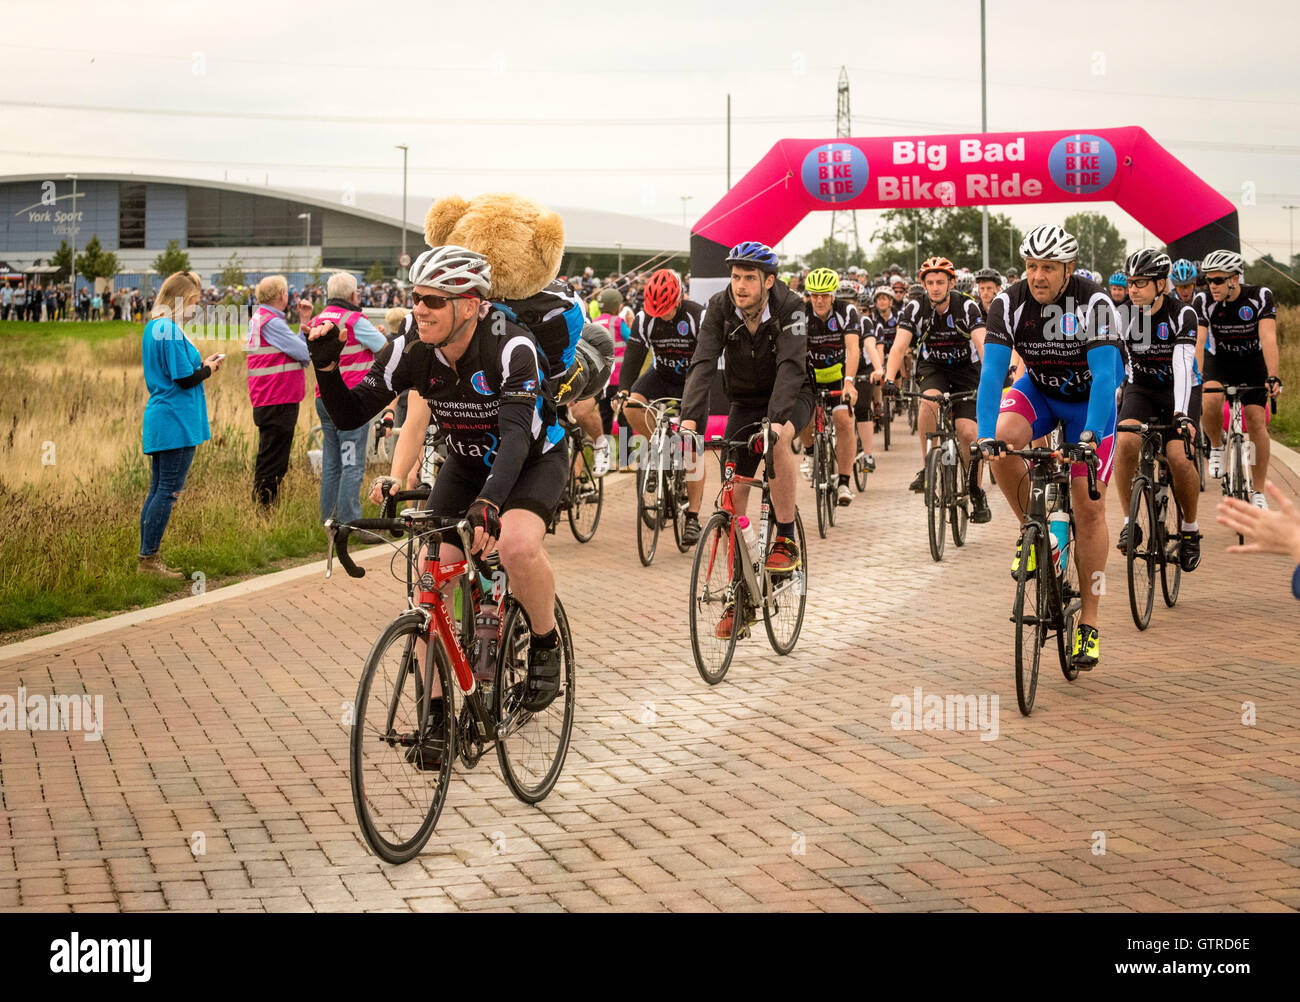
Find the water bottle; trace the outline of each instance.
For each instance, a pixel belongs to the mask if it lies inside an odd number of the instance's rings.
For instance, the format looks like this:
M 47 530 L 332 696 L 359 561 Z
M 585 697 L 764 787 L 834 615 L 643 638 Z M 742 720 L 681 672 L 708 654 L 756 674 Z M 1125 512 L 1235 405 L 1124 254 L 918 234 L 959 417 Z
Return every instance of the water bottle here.
M 497 606 L 488 593 L 483 598 L 477 612 L 475 625 L 478 659 L 474 670 L 477 684 L 483 691 L 485 696 L 490 693 L 495 674 L 497 652 L 496 648 L 498 628 Z
M 747 516 L 742 515 L 737 517 L 737 525 L 744 540 L 751 558 L 756 554 L 757 540 L 754 530 Z
M 1069 552 L 1069 514 L 1063 511 L 1053 511 L 1049 516 L 1049 527 L 1052 539 L 1052 545 L 1057 551 L 1057 573 L 1062 574 L 1070 557 Z

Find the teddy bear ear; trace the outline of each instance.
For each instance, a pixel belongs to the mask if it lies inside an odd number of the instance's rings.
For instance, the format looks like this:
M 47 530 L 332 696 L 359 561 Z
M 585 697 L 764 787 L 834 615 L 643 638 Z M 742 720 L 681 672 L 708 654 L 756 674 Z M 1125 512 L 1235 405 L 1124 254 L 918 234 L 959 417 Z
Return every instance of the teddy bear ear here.
M 532 237 L 533 246 L 539 262 L 543 262 L 547 273 L 543 286 L 556 278 L 561 264 L 565 244 L 564 225 L 560 215 L 548 209 L 541 208 L 536 217 Z
M 469 210 L 469 203 L 459 196 L 452 195 L 439 199 L 432 204 L 425 218 L 425 236 L 427 244 L 431 247 L 441 246 L 447 242 L 447 238 L 459 220 Z

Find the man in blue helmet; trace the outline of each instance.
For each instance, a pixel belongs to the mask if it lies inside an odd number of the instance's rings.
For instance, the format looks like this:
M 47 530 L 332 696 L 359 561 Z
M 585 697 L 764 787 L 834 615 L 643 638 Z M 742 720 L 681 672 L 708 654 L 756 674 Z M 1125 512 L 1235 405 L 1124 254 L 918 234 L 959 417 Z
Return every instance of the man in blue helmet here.
M 748 240 L 733 247 L 725 260 L 730 268 L 730 284 L 710 299 L 700 326 L 696 347 L 687 374 L 682 407 L 682 429 L 692 432 L 704 425 L 708 418 L 709 391 L 719 357 L 723 357 L 724 388 L 731 403 L 724 437 L 731 440 L 746 426 L 768 417 L 777 436 L 771 494 L 776 529 L 774 541 L 766 556 L 766 569 L 773 574 L 790 574 L 802 565 L 795 533 L 797 461 L 790 445 L 797 431 L 813 420 L 814 400 L 807 370 L 806 312 L 803 299 L 776 276 L 777 256 L 768 245 Z M 759 459 L 751 452 L 741 456 L 735 469 L 740 476 L 753 476 Z M 727 607 L 716 629 L 719 638 L 729 637 L 734 626 L 734 609 Z M 735 496 L 737 512 L 744 512 L 749 489 L 737 485 Z
M 1120 270 L 1111 275 L 1108 281 L 1108 290 L 1112 300 L 1117 308 L 1125 307 L 1129 302 L 1126 275 Z

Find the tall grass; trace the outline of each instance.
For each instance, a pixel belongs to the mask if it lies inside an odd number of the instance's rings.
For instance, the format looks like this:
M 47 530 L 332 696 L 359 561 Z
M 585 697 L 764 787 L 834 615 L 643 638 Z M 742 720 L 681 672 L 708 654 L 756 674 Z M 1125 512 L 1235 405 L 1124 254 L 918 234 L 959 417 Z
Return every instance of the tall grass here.
M 213 438 L 199 446 L 181 498 L 177 501 L 161 547 L 165 561 L 186 571 L 186 582 L 167 581 L 136 573 L 140 512 L 150 481 L 149 459 L 141 452 L 142 415 L 147 396 L 140 361 L 141 325 L 107 324 L 0 324 L 0 603 L 0 631 L 153 603 L 171 594 L 185 594 L 219 576 L 247 573 L 281 560 L 324 552 L 324 535 L 319 524 L 319 483 L 306 460 L 306 435 L 316 420 L 311 374 L 300 413 L 291 463 L 278 506 L 263 515 L 250 498 L 257 432 L 253 424 L 242 347 L 228 340 L 195 342 L 203 356 L 218 350 L 228 353 L 222 369 L 204 383 Z

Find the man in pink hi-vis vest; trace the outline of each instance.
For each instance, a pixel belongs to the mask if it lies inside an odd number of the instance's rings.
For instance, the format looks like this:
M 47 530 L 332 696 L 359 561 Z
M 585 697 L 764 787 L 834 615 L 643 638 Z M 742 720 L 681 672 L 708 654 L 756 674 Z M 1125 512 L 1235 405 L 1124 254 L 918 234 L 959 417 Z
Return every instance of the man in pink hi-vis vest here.
M 245 350 L 250 398 L 252 403 L 254 424 L 259 430 L 259 442 L 254 474 L 253 497 L 260 505 L 269 506 L 277 501 L 281 482 L 287 470 L 299 406 L 305 395 L 305 367 L 310 359 L 304 338 L 290 330 L 285 317 L 289 290 L 283 275 L 264 277 L 255 288 L 257 306 L 250 320 L 249 335 Z
M 317 388 L 315 407 L 323 431 L 320 503 L 321 523 L 332 516 L 342 522 L 351 522 L 361 517 L 360 491 L 364 473 L 370 423 L 349 431 L 340 431 L 331 419 Z M 332 321 L 346 333 L 346 342 L 338 364 L 343 381 L 348 388 L 356 386 L 370 369 L 374 357 L 387 343 L 385 338 L 358 309 L 359 293 L 356 277 L 348 272 L 337 272 L 329 276 L 326 287 L 327 303 L 314 322 Z M 391 405 L 381 416 L 390 427 L 394 416 Z

